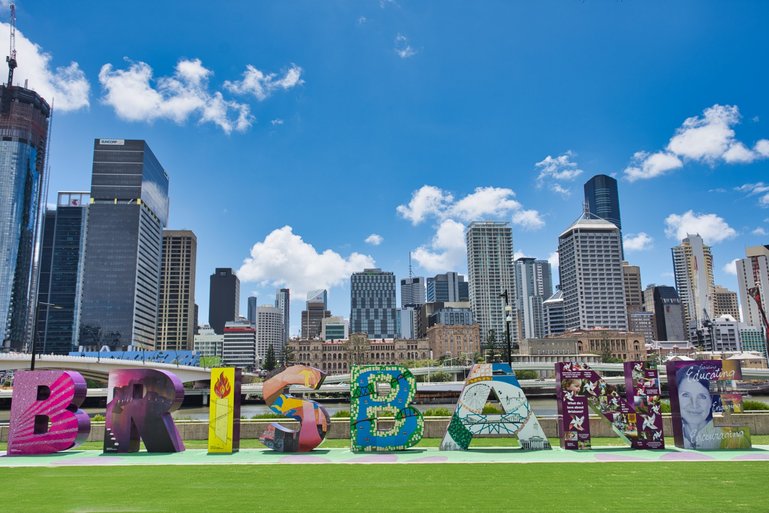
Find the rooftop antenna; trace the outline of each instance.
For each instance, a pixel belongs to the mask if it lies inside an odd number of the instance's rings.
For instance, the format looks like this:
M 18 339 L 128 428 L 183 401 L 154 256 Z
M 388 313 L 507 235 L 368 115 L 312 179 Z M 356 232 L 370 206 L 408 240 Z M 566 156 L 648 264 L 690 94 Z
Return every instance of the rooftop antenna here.
M 410 279 L 413 278 L 412 266 L 411 259 L 411 253 L 409 250 L 409 277 Z
M 5 58 L 9 68 L 7 86 L 10 87 L 12 86 L 14 70 L 17 66 L 16 51 L 15 45 L 16 23 L 15 3 L 11 1 L 10 6 L 10 55 Z

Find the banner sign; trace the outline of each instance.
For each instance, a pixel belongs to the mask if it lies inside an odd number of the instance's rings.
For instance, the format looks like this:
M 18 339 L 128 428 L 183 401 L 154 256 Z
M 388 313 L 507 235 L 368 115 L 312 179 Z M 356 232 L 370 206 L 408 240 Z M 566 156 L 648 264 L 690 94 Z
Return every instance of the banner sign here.
M 230 454 L 239 450 L 240 434 L 240 415 L 242 370 L 237 368 L 212 368 L 211 373 L 211 387 L 210 392 L 208 454 Z
M 707 360 L 703 361 L 671 361 L 666 364 L 669 387 L 674 438 L 676 447 L 701 450 L 724 449 L 744 449 L 752 447 L 749 427 L 728 425 L 715 426 L 714 413 L 723 413 L 726 425 L 731 422 L 731 413 L 742 411 L 741 395 L 724 389 L 726 384 L 742 378 L 740 362 L 735 360 Z

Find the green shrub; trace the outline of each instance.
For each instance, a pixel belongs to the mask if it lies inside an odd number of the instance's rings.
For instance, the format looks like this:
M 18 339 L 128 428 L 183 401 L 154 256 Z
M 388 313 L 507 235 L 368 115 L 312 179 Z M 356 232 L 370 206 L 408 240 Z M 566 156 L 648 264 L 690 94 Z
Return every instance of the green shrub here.
M 442 407 L 432 408 L 428 409 L 423 412 L 423 416 L 431 417 L 434 416 L 451 416 L 452 412 L 448 408 Z
M 532 370 L 516 370 L 515 372 L 517 379 L 521 380 L 534 379 L 539 378 L 539 372 Z
M 743 411 L 754 410 L 769 410 L 769 404 L 760 401 L 750 400 L 743 400 Z
M 262 419 L 283 419 L 287 418 L 284 415 L 272 412 L 268 412 L 268 413 L 257 414 L 251 417 L 251 419 L 257 420 Z
M 671 408 L 669 400 L 661 400 L 660 403 L 660 409 L 661 413 L 671 413 Z
M 101 414 L 96 414 L 90 419 L 93 421 L 97 422 L 101 422 L 105 421 L 105 416 Z
M 502 414 L 503 412 L 500 408 L 492 404 L 488 403 L 483 407 L 482 413 L 485 414 Z
M 339 410 L 334 413 L 331 417 L 334 418 L 349 418 L 351 413 L 347 410 Z

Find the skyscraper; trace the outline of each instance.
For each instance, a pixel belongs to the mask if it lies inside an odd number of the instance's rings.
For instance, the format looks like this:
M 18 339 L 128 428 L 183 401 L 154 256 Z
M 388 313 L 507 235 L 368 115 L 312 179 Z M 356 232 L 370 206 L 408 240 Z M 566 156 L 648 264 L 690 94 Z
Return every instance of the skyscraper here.
M 168 220 L 168 175 L 144 140 L 96 139 L 94 143 L 93 169 L 91 188 L 91 203 L 88 209 L 86 244 L 79 334 L 81 345 L 96 348 L 107 345 L 114 349 L 155 349 L 162 247 L 162 231 Z
M 586 213 L 559 236 L 559 259 L 560 285 L 563 293 L 566 330 L 577 328 L 583 330 L 598 328 L 621 330 L 627 330 L 627 314 L 623 276 L 619 229 L 613 223 Z
M 37 349 L 42 353 L 66 354 L 75 349 L 77 344 L 78 325 L 85 231 L 87 218 L 88 192 L 59 192 L 56 209 L 47 211 L 44 218 L 37 300 L 38 304 L 36 333 Z
M 758 303 L 750 292 L 752 288 L 757 289 L 762 310 L 769 316 L 769 272 L 769 245 L 750 247 L 746 249 L 746 258 L 736 261 L 737 276 L 740 302 L 742 306 L 744 321 L 751 326 L 758 328 L 764 326 Z
M 739 322 L 741 319 L 738 303 L 738 298 L 737 293 L 719 285 L 714 286 L 713 296 L 714 310 L 713 314 L 715 318 L 724 315 L 729 315 Z
M 616 225 L 620 232 L 622 228 L 617 183 L 616 179 L 606 175 L 595 175 L 584 184 L 584 196 L 590 213 L 600 218 L 608 221 Z
M 562 291 L 559 289 L 551 296 L 543 302 L 545 329 L 545 333 L 547 337 L 563 333 L 565 332 L 565 319 L 563 295 Z
M 290 334 L 290 290 L 287 288 L 281 288 L 276 293 L 275 307 L 281 311 L 282 316 L 283 342 L 280 348 L 275 348 L 282 350 L 288 342 Z
M 622 262 L 623 277 L 625 289 L 626 305 L 628 312 L 638 311 L 643 309 L 643 295 L 640 268 L 639 266 L 632 265 L 627 262 Z
M 384 272 L 375 267 L 351 275 L 351 300 L 350 333 L 367 333 L 369 339 L 396 338 L 398 331 L 398 326 L 396 300 L 395 277 L 392 272 Z
M 426 278 L 426 302 L 430 303 L 439 302 L 464 302 L 469 301 L 469 285 L 465 280 L 464 276 L 460 275 L 455 272 L 449 272 Z
M 33 314 L 36 303 L 35 296 L 37 289 L 33 264 L 35 241 L 40 221 L 41 199 L 44 192 L 44 178 L 50 108 L 47 102 L 35 92 L 12 84 L 9 76 L 9 83 L 0 86 L 0 285 L 0 325 L 3 349 L 23 350 L 29 344 L 33 330 Z
M 210 275 L 209 306 L 209 325 L 218 334 L 223 334 L 225 325 L 228 321 L 235 321 L 239 315 L 240 291 L 240 286 L 238 277 L 234 274 L 232 268 L 216 268 L 214 274 Z
M 250 296 L 247 300 L 247 319 L 251 325 L 255 325 L 256 323 L 257 296 Z
M 684 323 L 684 310 L 678 294 L 675 288 L 670 286 L 661 286 L 649 285 L 644 292 L 644 301 L 646 311 L 654 314 L 655 332 L 656 340 L 675 341 L 682 341 L 688 339 Z
M 507 292 L 511 308 L 515 297 L 513 270 L 513 246 L 512 231 L 509 223 L 503 222 L 484 221 L 471 223 L 466 233 L 470 301 L 476 321 L 480 326 L 481 343 L 486 344 L 492 337 L 500 348 L 505 342 L 505 301 L 500 295 Z M 514 315 L 510 327 L 511 340 L 515 342 L 517 333 L 516 322 Z
M 685 328 L 692 343 L 696 342 L 696 330 L 702 329 L 702 322 L 708 318 L 714 319 L 714 295 L 713 261 L 710 247 L 705 245 L 702 238 L 698 235 L 689 234 L 679 245 L 672 248 L 675 285 L 684 309 Z
M 274 307 L 268 306 L 258 306 L 257 311 L 256 336 L 256 357 L 257 361 L 260 365 L 264 362 L 269 346 L 272 346 L 275 355 L 278 360 L 282 360 L 284 337 L 283 314 L 279 308 Z
M 163 247 L 156 349 L 163 350 L 192 350 L 194 346 L 195 312 L 195 284 L 197 241 L 195 234 L 189 230 L 163 230 Z
M 409 277 L 400 280 L 401 290 L 401 307 L 414 306 L 422 305 L 426 302 L 425 291 L 425 281 L 423 277 Z
M 327 291 L 323 289 L 311 291 L 307 294 L 306 308 L 301 314 L 301 338 L 304 340 L 319 338 L 321 336 L 323 319 L 331 316 L 331 312 L 327 310 Z
M 545 331 L 543 302 L 552 295 L 552 276 L 549 262 L 528 257 L 522 257 L 514 261 L 515 283 L 515 306 L 518 318 L 519 338 L 541 338 L 545 336 Z

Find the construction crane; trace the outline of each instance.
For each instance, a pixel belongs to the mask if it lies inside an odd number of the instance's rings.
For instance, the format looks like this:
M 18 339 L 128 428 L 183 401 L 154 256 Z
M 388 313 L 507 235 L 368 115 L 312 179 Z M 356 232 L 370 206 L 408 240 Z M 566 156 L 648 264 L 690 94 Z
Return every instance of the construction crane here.
M 16 29 L 16 22 L 15 3 L 11 1 L 10 6 L 10 55 L 5 58 L 9 68 L 7 86 L 10 87 L 12 86 L 14 70 L 17 66 L 15 41 Z

